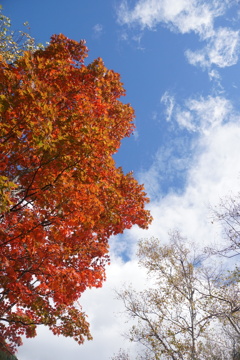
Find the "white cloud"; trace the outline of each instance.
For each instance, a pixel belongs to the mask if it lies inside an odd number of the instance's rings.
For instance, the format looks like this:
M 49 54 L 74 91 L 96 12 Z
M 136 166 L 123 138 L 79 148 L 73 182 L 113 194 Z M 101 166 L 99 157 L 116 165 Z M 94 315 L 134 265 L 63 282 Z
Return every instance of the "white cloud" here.
M 228 28 L 221 28 L 216 30 L 209 40 L 206 46 L 202 49 L 194 52 L 190 50 L 186 50 L 185 54 L 190 64 L 194 65 L 198 65 L 204 68 L 208 68 L 215 65 L 221 68 L 230 66 L 234 65 L 238 62 L 239 46 L 239 42 L 240 38 L 239 35 L 239 31 L 234 31 Z
M 214 97 L 210 96 L 205 99 L 201 97 L 198 99 L 190 99 L 185 102 L 184 110 L 178 106 L 175 115 L 177 121 L 180 126 L 185 128 L 190 131 L 197 132 L 201 132 L 207 134 L 209 134 L 210 131 L 224 122 L 229 121 L 229 116 L 233 121 L 234 113 L 231 102 L 225 98 L 220 96 Z
M 168 27 L 170 30 L 184 34 L 194 32 L 199 36 L 200 41 L 206 42 L 206 45 L 200 50 L 193 51 L 188 49 L 185 54 L 190 64 L 196 66 L 200 66 L 205 69 L 215 65 L 221 68 L 237 64 L 239 52 L 239 32 L 226 27 L 221 27 L 216 29 L 214 23 L 215 19 L 223 15 L 228 7 L 232 4 L 227 0 L 220 1 L 216 0 L 209 1 L 203 0 L 170 0 L 139 0 L 133 9 L 129 9 L 127 1 L 124 0 L 119 7 L 118 15 L 118 19 L 121 24 L 133 25 L 137 24 L 144 28 L 154 30 L 158 24 Z
M 163 103 L 165 105 L 166 121 L 170 121 L 172 116 L 173 111 L 175 104 L 175 100 L 173 96 L 171 95 L 166 91 L 161 98 L 161 103 Z
M 224 91 L 222 86 L 220 82 L 221 81 L 221 77 L 219 73 L 220 72 L 215 69 L 210 69 L 209 73 L 208 71 L 209 78 L 211 81 L 215 81 L 219 90 L 217 91 L 222 92 Z
M 103 31 L 103 26 L 101 24 L 97 23 L 98 24 L 95 24 L 93 28 L 94 36 L 96 38 L 98 38 L 102 35 Z
M 178 0 L 177 2 L 174 0 L 139 0 L 133 9 L 129 9 L 127 1 L 123 0 L 118 11 L 118 19 L 121 24 L 131 24 L 138 23 L 143 28 L 154 28 L 157 24 L 162 23 L 174 30 L 182 33 L 186 33 L 193 31 L 199 34 L 204 38 L 212 33 L 213 26 L 213 22 L 215 18 L 223 14 L 226 5 L 226 1 L 212 1 L 210 2 L 198 0 Z
M 194 240 L 201 248 L 216 244 L 220 245 L 223 241 L 220 235 L 221 229 L 219 224 L 211 224 L 211 213 L 209 207 L 219 204 L 219 199 L 229 195 L 230 193 L 235 194 L 239 191 L 239 178 L 240 170 L 239 157 L 240 145 L 238 140 L 240 135 L 240 129 L 239 124 L 226 124 L 220 126 L 214 130 L 207 136 L 203 136 L 199 139 L 198 150 L 199 153 L 195 155 L 195 160 L 188 174 L 188 181 L 184 193 L 180 195 L 175 193 L 171 193 L 159 201 L 153 202 L 151 208 L 155 220 L 150 231 L 157 235 L 161 241 L 167 241 L 167 230 L 173 228 L 179 229 L 181 233 L 188 237 L 189 241 Z
M 239 189 L 240 165 L 239 161 L 240 145 L 239 139 L 240 135 L 240 114 L 235 111 L 231 102 L 227 98 L 210 96 L 206 98 L 188 99 L 183 108 L 176 104 L 172 116 L 172 122 L 176 122 L 179 127 L 191 132 L 196 132 L 198 136 L 193 139 L 194 146 L 188 146 L 185 151 L 178 147 L 178 143 L 171 144 L 172 149 L 177 148 L 179 155 L 178 159 L 172 150 L 166 157 L 166 149 L 159 150 L 153 164 L 145 173 L 141 173 L 140 181 L 145 183 L 147 188 L 153 199 L 150 205 L 154 221 L 149 231 L 150 236 L 154 235 L 159 237 L 162 241 L 167 241 L 168 231 L 172 228 L 177 228 L 192 239 L 196 239 L 200 243 L 206 245 L 219 238 L 219 227 L 215 228 L 209 221 L 209 206 L 219 203 L 220 198 L 232 192 L 236 193 Z M 158 195 L 161 188 L 161 183 L 167 176 L 167 167 L 172 169 L 172 174 L 178 182 L 179 172 L 184 169 L 186 176 L 185 189 L 180 194 L 173 190 L 166 195 L 162 194 L 161 198 L 155 196 L 155 188 Z M 137 228 L 130 232 L 137 238 L 143 237 Z M 184 147 L 184 140 L 180 146 Z

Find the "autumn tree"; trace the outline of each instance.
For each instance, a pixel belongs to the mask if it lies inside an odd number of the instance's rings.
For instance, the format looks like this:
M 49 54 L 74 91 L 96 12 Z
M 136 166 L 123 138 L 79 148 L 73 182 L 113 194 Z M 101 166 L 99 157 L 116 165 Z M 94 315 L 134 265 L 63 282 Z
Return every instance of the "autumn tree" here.
M 204 264 L 204 255 L 197 255 L 191 244 L 187 244 L 178 232 L 173 232 L 169 245 L 161 245 L 157 239 L 144 240 L 140 242 L 138 254 L 140 265 L 147 269 L 150 285 L 144 291 L 138 292 L 129 286 L 122 291 L 118 292 L 118 296 L 123 302 L 127 313 L 130 318 L 134 322 L 128 335 L 129 339 L 142 345 L 143 349 L 136 359 L 155 360 L 207 360 L 231 360 L 235 359 L 233 343 L 227 333 L 227 329 L 236 335 L 239 324 L 238 320 L 240 296 L 238 283 L 223 280 L 221 272 Z
M 91 337 L 85 315 L 76 302 L 85 289 L 91 287 L 100 287 L 105 277 L 105 264 L 109 262 L 108 249 L 109 236 L 121 233 L 135 224 L 145 229 L 151 221 L 150 213 L 144 208 L 147 199 L 142 186 L 136 181 L 131 173 L 126 175 L 117 167 L 111 155 L 117 152 L 122 139 L 132 133 L 134 113 L 130 105 L 122 103 L 120 99 L 125 93 L 118 73 L 106 68 L 100 58 L 85 66 L 84 61 L 87 55 L 87 49 L 83 41 L 78 42 L 70 40 L 63 35 L 54 35 L 46 48 L 33 53 L 27 51 L 13 63 L 5 62 L 3 56 L 0 66 L 0 109 L 1 113 L 0 132 L 0 212 L 0 342 L 3 348 L 6 340 L 12 349 L 21 344 L 21 335 L 35 337 L 37 325 L 43 324 L 49 327 L 53 333 L 72 337 L 80 344 Z

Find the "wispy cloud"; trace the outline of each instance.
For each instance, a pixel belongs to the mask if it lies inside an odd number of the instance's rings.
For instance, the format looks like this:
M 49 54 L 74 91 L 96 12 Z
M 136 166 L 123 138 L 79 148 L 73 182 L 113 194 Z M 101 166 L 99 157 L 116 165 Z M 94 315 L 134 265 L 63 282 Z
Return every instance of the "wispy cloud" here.
M 185 52 L 186 57 L 190 64 L 201 67 L 210 71 L 211 66 L 215 65 L 221 68 L 237 64 L 239 53 L 239 31 L 226 27 L 216 28 L 215 23 L 216 18 L 223 16 L 232 3 L 227 0 L 214 0 L 210 1 L 202 0 L 169 0 L 138 0 L 134 8 L 130 9 L 126 0 L 124 0 L 119 7 L 118 12 L 118 20 L 121 25 L 137 25 L 144 29 L 155 30 L 157 25 L 161 25 L 168 28 L 172 31 L 184 34 L 192 32 L 199 36 L 199 41 L 206 43 L 202 49 L 194 51 L 189 49 Z
M 200 98 L 186 100 L 184 106 L 177 106 L 175 113 L 175 117 L 177 122 L 180 126 L 185 128 L 189 131 L 196 132 L 200 132 L 205 134 L 209 134 L 213 129 L 219 126 L 223 123 L 229 121 L 230 116 L 233 121 L 234 115 L 233 108 L 231 102 L 227 99 L 223 97 L 218 96 L 214 97 L 209 95 L 207 98 L 200 97 Z
M 103 33 L 103 26 L 100 24 L 98 23 L 94 25 L 93 28 L 94 37 L 97 38 L 99 38 Z
M 178 148 L 178 159 L 173 150 L 166 159 L 163 149 L 159 149 L 154 162 L 146 172 L 141 172 L 141 179 L 150 191 L 153 200 L 150 205 L 154 219 L 149 235 L 157 236 L 162 241 L 167 241 L 169 229 L 176 228 L 191 239 L 204 246 L 221 241 L 220 233 L 220 227 L 211 224 L 209 206 L 218 204 L 221 198 L 232 193 L 237 193 L 239 189 L 240 165 L 239 160 L 240 144 L 239 140 L 240 134 L 240 115 L 229 100 L 223 97 L 210 97 L 205 98 L 187 100 L 183 108 L 178 105 L 171 119 L 179 126 L 192 133 L 193 131 L 198 133 L 198 137 L 193 138 L 194 147 L 188 146 L 185 150 Z M 163 179 L 167 176 L 166 166 L 174 168 L 172 174 L 178 182 L 178 174 L 182 169 L 185 173 L 185 182 L 181 192 L 173 189 L 160 197 L 154 197 L 151 187 L 161 189 Z M 138 229 L 134 229 L 136 237 L 141 237 Z M 163 163 L 164 156 L 166 160 L 165 169 Z
M 182 33 L 186 33 L 193 31 L 199 34 L 204 38 L 209 37 L 213 30 L 213 23 L 215 18 L 223 14 L 226 6 L 226 1 L 213 1 L 209 2 L 198 0 L 178 0 L 177 2 L 174 0 L 138 0 L 134 8 L 130 9 L 126 0 L 124 0 L 120 5 L 118 11 L 118 19 L 121 24 L 126 24 L 130 25 L 135 23 L 144 28 L 154 29 L 157 24 L 162 23 L 169 27 L 170 29 Z
M 161 98 L 162 99 L 159 101 L 165 105 L 165 109 L 166 121 L 170 121 L 172 116 L 173 111 L 175 104 L 175 100 L 173 96 L 169 94 L 170 93 L 166 91 Z
M 221 68 L 230 66 L 234 65 L 238 62 L 239 48 L 240 42 L 239 31 L 234 31 L 228 28 L 221 28 L 216 30 L 212 36 L 208 39 L 207 44 L 203 49 L 195 51 L 187 50 L 185 54 L 190 64 L 194 65 L 198 65 L 204 68 L 210 68 L 213 64 Z

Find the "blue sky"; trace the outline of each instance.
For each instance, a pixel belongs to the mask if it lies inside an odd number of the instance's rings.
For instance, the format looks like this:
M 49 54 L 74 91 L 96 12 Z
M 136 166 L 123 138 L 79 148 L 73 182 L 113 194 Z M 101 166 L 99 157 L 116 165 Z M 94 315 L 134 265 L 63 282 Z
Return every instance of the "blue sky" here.
M 44 0 L 40 1 L 24 0 L 2 0 L 3 13 L 11 18 L 14 29 L 22 28 L 22 23 L 28 21 L 31 28 L 30 32 L 37 42 L 46 43 L 52 34 L 61 33 L 76 40 L 85 39 L 89 50 L 89 61 L 101 56 L 107 67 L 120 72 L 127 94 L 123 101 L 131 103 L 136 113 L 136 131 L 132 137 L 123 141 L 121 149 L 115 157 L 117 164 L 127 172 L 133 170 L 136 177 L 144 183 L 152 202 L 148 205 L 155 220 L 147 232 L 135 227 L 121 236 L 111 239 L 112 264 L 107 270 L 108 279 L 102 289 L 87 291 L 80 301 L 89 317 L 94 340 L 80 347 L 75 344 L 73 340 L 53 337 L 45 328 L 39 330 L 39 336 L 32 340 L 26 340 L 19 352 L 19 360 L 57 359 L 62 360 L 68 357 L 72 359 L 106 360 L 121 347 L 131 347 L 120 338 L 126 326 L 123 315 L 117 315 L 122 306 L 114 298 L 113 288 L 119 288 L 127 280 L 140 289 L 143 285 L 143 275 L 138 267 L 135 252 L 137 241 L 143 237 L 157 236 L 161 242 L 167 241 L 169 230 L 177 228 L 190 239 L 203 246 L 221 241 L 219 226 L 211 224 L 209 207 L 217 205 L 224 196 L 237 193 L 239 188 L 240 164 L 239 160 L 240 146 L 240 91 L 239 66 L 240 44 L 240 3 L 236 0 L 90 0 L 86 1 L 76 0 Z M 125 262 L 121 256 L 123 252 L 129 261 Z

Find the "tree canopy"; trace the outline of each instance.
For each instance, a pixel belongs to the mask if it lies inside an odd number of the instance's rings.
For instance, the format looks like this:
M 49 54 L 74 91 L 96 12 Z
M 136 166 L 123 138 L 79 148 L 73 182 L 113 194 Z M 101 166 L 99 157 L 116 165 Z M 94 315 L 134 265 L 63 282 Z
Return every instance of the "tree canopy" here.
M 34 52 L 26 51 L 11 64 L 2 57 L 0 65 L 0 110 L 1 114 L 0 131 L 0 248 L 0 343 L 5 344 L 5 339 L 12 349 L 21 344 L 21 335 L 32 337 L 36 335 L 36 326 L 43 323 L 55 333 L 73 337 L 79 344 L 86 338 L 91 339 L 88 322 L 80 306 L 75 303 L 87 287 L 100 287 L 105 277 L 105 265 L 109 262 L 108 249 L 109 236 L 121 233 L 135 224 L 145 229 L 151 221 L 150 212 L 144 209 L 148 201 L 142 185 L 138 184 L 131 173 L 125 175 L 116 165 L 112 156 L 118 149 L 123 138 L 130 135 L 134 128 L 134 111 L 130 105 L 122 103 L 120 99 L 125 93 L 118 73 L 107 69 L 100 57 L 86 66 L 84 60 L 88 54 L 84 41 L 77 42 L 60 35 L 54 35 L 46 48 Z

